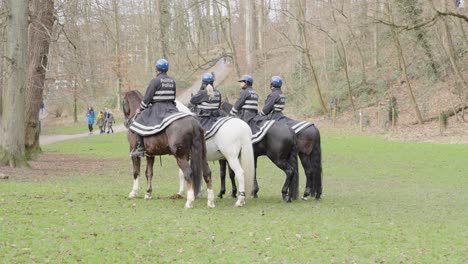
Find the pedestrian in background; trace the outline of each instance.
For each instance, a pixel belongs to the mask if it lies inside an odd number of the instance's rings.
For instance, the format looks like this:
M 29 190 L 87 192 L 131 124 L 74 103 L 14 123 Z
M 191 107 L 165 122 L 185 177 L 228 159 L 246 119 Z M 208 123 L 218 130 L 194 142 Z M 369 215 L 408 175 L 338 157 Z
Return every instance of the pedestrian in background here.
M 86 114 L 88 127 L 89 130 L 89 134 L 92 134 L 93 132 L 93 125 L 95 121 L 95 113 L 92 107 L 90 107 L 92 106 L 88 107 L 88 110 Z

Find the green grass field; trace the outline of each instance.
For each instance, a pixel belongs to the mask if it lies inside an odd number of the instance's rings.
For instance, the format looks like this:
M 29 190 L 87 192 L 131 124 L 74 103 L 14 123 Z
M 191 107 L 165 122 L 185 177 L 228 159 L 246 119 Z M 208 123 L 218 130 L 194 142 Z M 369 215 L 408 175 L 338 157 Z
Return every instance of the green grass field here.
M 176 165 L 173 157 L 163 157 L 162 162 L 156 161 L 152 200 L 142 199 L 147 182 L 141 178 L 140 197 L 132 200 L 127 198 L 132 186 L 131 167 L 125 135 L 121 133 L 104 137 L 94 136 L 43 147 L 46 153 L 78 154 L 84 157 L 106 157 L 119 161 L 119 166 L 104 167 L 100 172 L 85 172 L 77 176 L 59 174 L 40 178 L 12 178 L 0 182 L 0 262 L 5 263 L 207 263 L 438 263 L 468 263 L 468 159 L 468 146 L 394 142 L 375 138 L 336 134 L 332 131 L 322 131 L 322 145 L 324 168 L 324 194 L 320 202 L 299 200 L 289 204 L 282 201 L 280 190 L 285 176 L 265 158 L 261 158 L 258 172 L 260 191 L 258 200 L 249 199 L 243 208 L 233 208 L 234 200 L 229 198 L 217 199 L 215 209 L 206 209 L 206 198 L 196 200 L 194 210 L 183 209 L 186 200 L 173 200 L 167 197 L 177 192 L 178 184 Z M 219 174 L 217 164 L 209 163 L 215 175 L 215 192 L 219 190 Z M 301 170 L 301 193 L 305 181 Z

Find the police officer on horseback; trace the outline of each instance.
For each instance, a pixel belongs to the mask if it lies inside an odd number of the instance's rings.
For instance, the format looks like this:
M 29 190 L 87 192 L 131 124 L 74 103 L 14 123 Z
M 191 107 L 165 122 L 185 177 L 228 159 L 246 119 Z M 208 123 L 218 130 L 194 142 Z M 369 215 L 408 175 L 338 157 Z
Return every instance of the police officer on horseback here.
M 248 123 L 257 115 L 258 111 L 258 100 L 259 96 L 254 90 L 252 86 L 253 84 L 253 79 L 250 75 L 246 74 L 239 79 L 239 81 L 241 84 L 242 91 L 241 91 L 239 99 L 235 103 L 230 112 L 230 115 L 237 116 Z
M 264 116 L 268 116 L 269 119 L 275 120 L 279 120 L 284 117 L 283 112 L 285 105 L 285 97 L 281 89 L 282 84 L 282 80 L 280 76 L 273 76 L 271 79 L 270 86 L 271 92 L 268 96 L 266 100 L 263 108 L 260 114 Z
M 144 97 L 137 112 L 136 117 L 129 129 L 135 133 L 137 140 L 136 148 L 131 153 L 131 157 L 144 157 L 144 151 L 143 136 L 148 136 L 156 134 L 162 131 L 174 121 L 190 114 L 178 112 L 175 101 L 176 95 L 176 83 L 167 73 L 169 66 L 167 59 L 160 59 L 156 62 L 155 66 L 157 73 L 156 77 L 151 80 Z
M 207 132 L 220 116 L 219 110 L 221 103 L 221 95 L 219 91 L 215 89 L 213 85 L 215 79 L 213 73 L 205 73 L 202 77 L 202 84 L 200 89 L 197 94 L 193 95 L 191 99 L 190 98 L 190 103 L 196 106 L 196 111 L 199 121 Z

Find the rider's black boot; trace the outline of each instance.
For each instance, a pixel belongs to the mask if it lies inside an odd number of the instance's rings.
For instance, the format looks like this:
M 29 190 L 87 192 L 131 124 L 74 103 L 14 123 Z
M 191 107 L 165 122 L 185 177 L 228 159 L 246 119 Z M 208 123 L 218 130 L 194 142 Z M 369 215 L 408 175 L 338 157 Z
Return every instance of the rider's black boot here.
M 143 137 L 135 133 L 137 141 L 137 145 L 134 151 L 132 151 L 131 156 L 134 157 L 144 157 L 143 139 Z

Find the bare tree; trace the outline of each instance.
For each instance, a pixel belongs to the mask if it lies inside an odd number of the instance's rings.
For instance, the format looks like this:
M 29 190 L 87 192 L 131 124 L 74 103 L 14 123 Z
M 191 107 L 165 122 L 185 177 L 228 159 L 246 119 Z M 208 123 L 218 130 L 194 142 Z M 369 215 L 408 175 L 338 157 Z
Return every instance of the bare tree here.
M 400 40 L 399 33 L 396 29 L 397 28 L 392 28 L 392 34 L 395 44 L 397 48 L 398 55 L 400 59 L 402 68 L 402 73 L 405 80 L 414 110 L 419 124 L 423 124 L 424 122 L 417 102 L 411 84 L 409 77 L 408 78 L 407 66 Z M 389 14 L 391 23 L 394 23 L 393 8 L 392 9 L 391 3 L 388 3 Z
M 8 0 L 6 4 L 10 11 L 7 20 L 7 28 L 6 68 L 7 76 L 3 93 L 3 98 L 0 123 L 1 140 L 0 153 L 0 165 L 7 165 L 11 167 L 18 167 L 29 166 L 26 160 L 25 151 L 25 126 L 24 122 L 25 92 L 27 77 L 28 55 L 27 51 L 28 43 L 28 0 Z
M 31 158 L 35 156 L 37 152 L 40 152 L 39 139 L 40 128 L 39 115 L 40 108 L 43 103 L 43 93 L 49 58 L 49 50 L 54 22 L 54 0 L 34 0 L 30 2 L 31 22 L 29 29 L 29 58 L 28 77 L 25 95 L 26 104 L 25 107 L 25 147 L 27 157 Z

